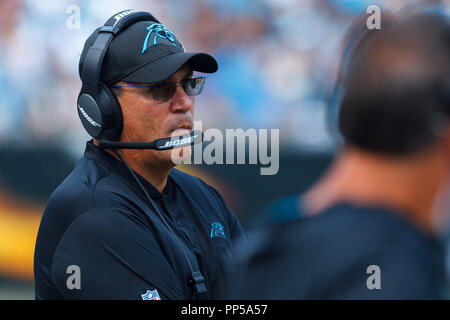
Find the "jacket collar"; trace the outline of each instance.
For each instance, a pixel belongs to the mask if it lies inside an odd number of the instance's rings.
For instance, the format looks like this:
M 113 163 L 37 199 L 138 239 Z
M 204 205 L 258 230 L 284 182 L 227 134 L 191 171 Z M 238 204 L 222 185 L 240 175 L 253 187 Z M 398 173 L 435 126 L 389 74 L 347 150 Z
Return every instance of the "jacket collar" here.
M 102 163 L 104 165 L 109 169 L 130 183 L 141 192 L 143 192 L 136 181 L 134 179 L 132 175 L 123 163 L 111 155 L 103 149 L 95 145 L 92 139 L 86 143 L 86 148 L 84 154 L 84 158 L 98 162 Z M 162 194 L 150 183 L 145 179 L 133 170 L 136 176 L 152 198 L 161 198 L 162 196 L 166 196 L 171 193 L 172 189 L 173 180 L 172 175 L 172 170 L 168 177 L 167 182 Z

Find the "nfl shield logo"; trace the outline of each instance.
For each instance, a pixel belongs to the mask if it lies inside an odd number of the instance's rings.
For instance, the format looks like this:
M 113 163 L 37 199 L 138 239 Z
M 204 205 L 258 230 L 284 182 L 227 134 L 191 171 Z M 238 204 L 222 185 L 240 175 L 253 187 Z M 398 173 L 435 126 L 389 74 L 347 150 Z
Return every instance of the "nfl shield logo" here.
M 161 299 L 156 289 L 152 291 L 148 290 L 147 291 L 146 293 L 141 295 L 141 296 L 143 300 L 161 300 Z

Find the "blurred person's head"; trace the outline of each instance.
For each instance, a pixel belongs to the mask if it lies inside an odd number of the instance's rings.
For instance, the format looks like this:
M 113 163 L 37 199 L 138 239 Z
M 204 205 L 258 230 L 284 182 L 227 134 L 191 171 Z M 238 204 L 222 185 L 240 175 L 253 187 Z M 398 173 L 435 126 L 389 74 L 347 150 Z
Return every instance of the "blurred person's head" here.
M 423 151 L 439 141 L 445 134 L 449 124 L 450 109 L 449 100 L 450 72 L 450 26 L 445 18 L 435 15 L 423 15 L 412 16 L 405 21 L 392 24 L 380 30 L 370 31 L 350 63 L 345 84 L 345 92 L 339 112 L 339 128 L 346 144 L 363 150 L 395 156 L 406 156 Z
M 344 140 L 344 147 L 327 175 L 309 194 L 311 211 L 318 211 L 328 204 L 341 200 L 386 205 L 404 212 L 426 229 L 433 229 L 432 212 L 434 201 L 450 179 L 450 26 L 446 18 L 432 14 L 417 14 L 403 19 L 392 20 L 380 30 L 368 30 L 350 57 L 342 84 L 343 95 L 338 116 L 338 126 Z

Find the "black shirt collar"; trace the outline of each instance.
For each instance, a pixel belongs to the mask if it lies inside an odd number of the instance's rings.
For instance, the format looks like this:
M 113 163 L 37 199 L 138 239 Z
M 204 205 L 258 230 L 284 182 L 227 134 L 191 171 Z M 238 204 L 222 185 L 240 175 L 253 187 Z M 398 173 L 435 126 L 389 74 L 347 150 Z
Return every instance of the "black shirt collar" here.
M 86 143 L 86 147 L 84 155 L 84 158 L 100 162 L 112 171 L 116 173 L 123 178 L 128 181 L 140 191 L 138 192 L 143 192 L 136 181 L 134 179 L 132 175 L 123 163 L 111 155 L 101 148 L 93 144 L 93 140 L 92 139 Z M 168 196 L 172 191 L 173 178 L 172 177 L 172 170 L 168 177 L 167 182 L 162 194 L 150 183 L 145 179 L 133 170 L 136 176 L 145 188 L 151 197 L 159 199 L 163 196 Z

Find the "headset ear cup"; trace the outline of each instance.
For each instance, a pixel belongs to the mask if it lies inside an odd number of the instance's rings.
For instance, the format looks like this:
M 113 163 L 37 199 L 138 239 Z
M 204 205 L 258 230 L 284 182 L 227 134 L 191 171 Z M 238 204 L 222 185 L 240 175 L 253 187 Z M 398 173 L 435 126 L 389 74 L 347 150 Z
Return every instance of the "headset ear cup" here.
M 98 102 L 97 97 L 94 93 L 88 91 L 84 85 L 83 86 L 77 100 L 77 108 L 78 114 L 83 126 L 89 135 L 95 138 L 102 136 L 104 131 L 104 123 L 103 114 L 101 106 Z
M 103 83 L 100 83 L 100 93 L 102 105 L 104 109 L 108 109 L 107 113 L 109 114 L 108 128 L 106 129 L 102 138 L 103 139 L 114 141 L 118 141 L 123 129 L 123 118 L 121 109 L 120 104 L 116 96 L 108 86 Z

